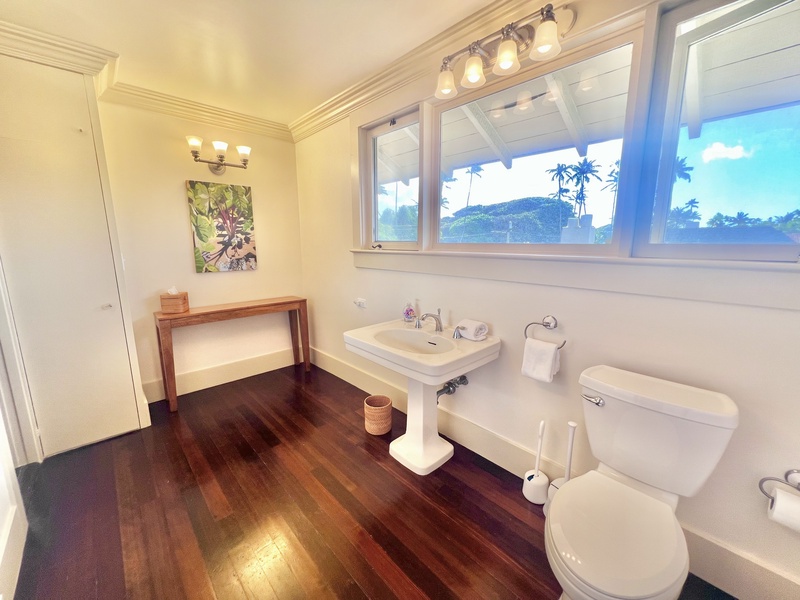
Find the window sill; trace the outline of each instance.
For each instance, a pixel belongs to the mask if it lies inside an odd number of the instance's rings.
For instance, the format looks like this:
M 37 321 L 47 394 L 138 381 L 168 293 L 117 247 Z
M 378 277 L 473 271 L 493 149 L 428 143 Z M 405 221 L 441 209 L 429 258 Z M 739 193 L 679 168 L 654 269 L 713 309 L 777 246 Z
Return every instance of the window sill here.
M 760 262 L 577 256 L 510 254 L 440 251 L 415 251 L 352 249 L 354 266 L 358 268 L 386 270 L 560 287 L 757 307 L 800 311 L 800 297 L 795 291 L 800 288 L 800 266 L 796 263 L 764 263 Z

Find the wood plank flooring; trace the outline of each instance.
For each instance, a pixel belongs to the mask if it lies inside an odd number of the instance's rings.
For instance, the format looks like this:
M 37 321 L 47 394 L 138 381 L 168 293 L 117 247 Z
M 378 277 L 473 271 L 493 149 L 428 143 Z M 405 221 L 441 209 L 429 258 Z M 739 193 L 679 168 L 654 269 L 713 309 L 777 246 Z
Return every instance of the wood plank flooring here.
M 455 457 L 428 477 L 416 476 L 388 456 L 388 442 L 405 432 L 405 415 L 394 410 L 392 432 L 380 437 L 364 432 L 362 403 L 365 393 L 322 370 L 291 367 L 180 397 L 180 413 L 170 414 L 165 401 L 151 405 L 153 427 L 55 457 L 23 469 L 19 477 L 31 523 L 16 598 L 103 599 L 230 599 L 361 598 L 390 599 L 505 598 L 557 599 L 561 591 L 548 566 L 542 536 L 544 521 L 541 509 L 522 498 L 520 479 L 456 444 Z M 724 594 L 693 577 L 682 598 L 725 598 Z

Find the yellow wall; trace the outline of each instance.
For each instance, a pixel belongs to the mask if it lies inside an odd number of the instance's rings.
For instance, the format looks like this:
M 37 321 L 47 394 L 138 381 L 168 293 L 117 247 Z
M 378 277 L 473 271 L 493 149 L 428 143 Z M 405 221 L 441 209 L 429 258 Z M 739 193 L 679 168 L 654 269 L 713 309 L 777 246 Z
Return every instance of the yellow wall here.
M 182 119 L 100 101 L 100 114 L 107 159 L 142 378 L 148 401 L 163 399 L 153 312 L 160 310 L 159 295 L 172 286 L 189 293 L 190 305 L 200 306 L 301 293 L 300 237 L 293 144 L 259 135 L 194 123 Z M 291 363 L 291 342 L 285 313 L 179 329 L 174 334 L 178 394 Z M 252 189 L 258 262 L 256 271 L 195 274 L 192 239 L 185 186 L 186 179 L 249 185 Z M 208 143 L 203 155 L 208 158 L 211 139 L 223 139 L 232 147 L 245 144 L 252 147 L 251 165 L 247 170 L 229 168 L 223 176 L 214 176 L 204 164 L 193 163 L 184 136 L 191 134 L 200 135 Z

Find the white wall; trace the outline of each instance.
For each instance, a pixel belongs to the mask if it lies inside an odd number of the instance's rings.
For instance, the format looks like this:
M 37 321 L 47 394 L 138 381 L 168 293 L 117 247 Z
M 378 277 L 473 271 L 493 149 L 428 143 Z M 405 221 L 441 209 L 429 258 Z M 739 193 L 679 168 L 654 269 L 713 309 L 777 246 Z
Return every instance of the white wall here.
M 416 301 L 423 312 L 440 308 L 450 324 L 466 317 L 484 320 L 504 342 L 499 360 L 471 373 L 469 385 L 440 401 L 444 420 L 457 422 L 481 433 L 478 440 L 456 438 L 518 473 L 531 465 L 538 421 L 547 420 L 548 432 L 543 453 L 548 461 L 564 464 L 567 420 L 579 422 L 573 469 L 579 473 L 595 467 L 584 431 L 578 376 L 585 367 L 603 363 L 726 393 L 740 408 L 740 425 L 715 473 L 695 498 L 682 499 L 677 514 L 689 535 L 693 571 L 739 597 L 777 598 L 800 593 L 800 535 L 766 519 L 766 501 L 757 488 L 758 479 L 800 466 L 797 347 L 800 336 L 800 306 L 796 297 L 799 269 L 733 268 L 721 265 L 626 260 L 594 261 L 402 257 L 353 254 L 353 199 L 358 181 L 354 177 L 356 128 L 429 96 L 436 81 L 424 79 L 372 104 L 296 145 L 305 293 L 314 301 L 311 316 L 316 363 L 372 392 L 390 393 L 403 406 L 404 379 L 344 350 L 342 332 L 348 329 L 399 317 L 406 300 Z M 525 324 L 553 313 L 561 324 L 555 332 L 535 332 L 544 339 L 567 339 L 559 375 L 551 385 L 538 383 L 519 375 Z M 530 464 L 520 465 L 505 448 L 527 448 Z M 355 297 L 367 298 L 367 309 L 358 309 L 352 302 Z
M 259 135 L 194 123 L 187 120 L 100 101 L 100 115 L 121 246 L 125 262 L 125 272 L 143 383 L 149 402 L 164 398 L 152 312 L 160 310 L 159 295 L 173 285 L 188 293 L 191 307 L 301 294 L 301 270 L 294 144 Z M 287 314 L 275 314 L 179 329 L 174 332 L 176 369 L 179 394 L 292 363 Z M 185 184 L 187 179 L 247 185 L 252 187 L 258 266 L 256 271 L 196 274 Z M 252 146 L 251 164 L 247 170 L 229 168 L 223 176 L 214 176 L 204 164 L 193 163 L 184 137 L 189 134 L 200 135 L 208 143 L 202 155 L 208 159 L 211 139 L 220 139 L 234 145 Z

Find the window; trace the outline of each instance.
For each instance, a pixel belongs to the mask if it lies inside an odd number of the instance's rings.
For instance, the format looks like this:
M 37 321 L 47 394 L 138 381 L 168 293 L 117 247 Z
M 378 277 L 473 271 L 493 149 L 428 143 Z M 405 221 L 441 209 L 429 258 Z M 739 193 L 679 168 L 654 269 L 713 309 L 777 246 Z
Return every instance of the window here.
M 440 113 L 438 244 L 441 249 L 478 245 L 502 245 L 504 251 L 528 252 L 549 244 L 591 245 L 609 243 L 612 238 L 633 45 L 626 44 L 547 74 L 445 110 Z
M 448 252 L 784 261 L 797 262 L 800 251 L 800 63 L 800 0 L 691 0 L 658 16 L 658 41 L 644 41 L 645 22 L 627 26 L 553 59 L 441 103 L 420 104 L 420 110 L 361 129 L 362 247 Z
M 653 114 L 664 116 L 663 128 L 651 122 L 651 132 L 660 138 L 657 174 L 655 184 L 645 196 L 653 198 L 652 211 L 640 221 L 638 253 L 642 255 L 740 259 L 797 260 L 800 243 L 800 171 L 797 167 L 800 144 L 800 1 L 745 0 L 702 14 L 689 15 L 686 8 L 665 16 L 661 29 L 662 44 L 673 46 L 661 58 L 655 80 L 669 81 L 665 89 L 654 91 Z
M 417 112 L 399 118 L 395 118 L 364 131 L 362 168 L 373 176 L 363 191 L 364 196 L 369 199 L 366 239 L 370 241 L 372 246 L 397 249 L 416 248 L 420 230 L 419 207 L 420 188 L 419 173 L 420 158 L 419 145 L 420 132 Z

